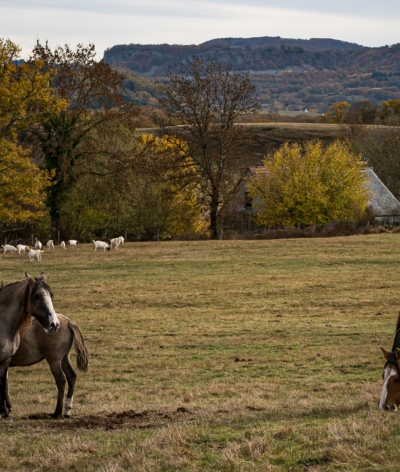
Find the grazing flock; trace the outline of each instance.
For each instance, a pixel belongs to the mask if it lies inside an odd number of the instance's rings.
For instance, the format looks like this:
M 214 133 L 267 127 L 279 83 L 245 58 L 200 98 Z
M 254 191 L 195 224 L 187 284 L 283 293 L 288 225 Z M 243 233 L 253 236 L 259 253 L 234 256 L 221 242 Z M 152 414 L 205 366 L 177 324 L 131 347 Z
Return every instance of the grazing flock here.
M 40 263 L 43 252 L 43 245 L 36 237 L 34 246 L 19 244 L 16 247 L 9 244 L 2 245 L 4 255 L 7 253 L 11 253 L 18 252 L 19 256 L 22 253 L 28 255 L 30 261 L 32 262 L 36 259 Z M 99 249 L 107 250 L 116 249 L 121 245 L 124 244 L 124 237 L 121 236 L 116 238 L 110 239 L 108 243 L 104 241 L 92 241 L 94 244 L 94 249 L 95 253 Z M 72 239 L 66 242 L 64 240 L 60 244 L 61 249 L 76 247 L 80 241 Z M 55 248 L 54 240 L 48 240 L 46 244 L 48 251 L 54 250 Z

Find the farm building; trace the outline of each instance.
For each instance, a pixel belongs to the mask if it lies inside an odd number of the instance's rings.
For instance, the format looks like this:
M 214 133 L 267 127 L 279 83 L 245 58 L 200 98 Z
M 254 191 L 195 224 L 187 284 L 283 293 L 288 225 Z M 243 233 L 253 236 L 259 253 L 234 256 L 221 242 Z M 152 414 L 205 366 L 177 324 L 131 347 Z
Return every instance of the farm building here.
M 248 194 L 245 179 L 254 175 L 257 169 L 265 170 L 264 166 L 254 166 L 248 168 L 244 176 L 237 185 L 229 201 L 221 211 L 221 225 L 224 230 L 232 229 L 239 232 L 255 230 L 256 226 L 252 218 L 256 212 L 251 199 Z M 390 225 L 395 221 L 400 223 L 400 203 L 374 172 L 371 167 L 363 171 L 367 174 L 368 181 L 367 185 L 371 193 L 371 197 L 368 206 L 377 219 L 384 221 Z

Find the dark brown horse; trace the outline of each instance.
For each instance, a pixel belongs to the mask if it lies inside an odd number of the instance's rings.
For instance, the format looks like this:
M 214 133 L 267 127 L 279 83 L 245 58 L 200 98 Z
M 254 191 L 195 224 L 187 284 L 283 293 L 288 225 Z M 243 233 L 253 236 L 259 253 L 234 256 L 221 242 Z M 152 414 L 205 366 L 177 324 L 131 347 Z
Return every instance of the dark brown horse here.
M 41 362 L 44 358 L 48 363 L 51 371 L 54 377 L 58 391 L 58 395 L 56 408 L 52 416 L 56 418 L 62 414 L 66 380 L 68 383 L 68 390 L 64 410 L 64 417 L 69 417 L 72 406 L 74 389 L 77 375 L 70 362 L 70 352 L 74 344 L 77 357 L 77 366 L 80 371 L 87 372 L 89 363 L 89 356 L 82 333 L 78 325 L 61 314 L 57 313 L 60 322 L 60 326 L 56 333 L 46 333 L 38 322 L 33 318 L 27 330 L 22 334 L 19 347 L 17 351 L 11 359 L 10 367 L 17 366 L 29 366 Z
M 28 314 L 32 315 L 49 333 L 57 331 L 60 325 L 60 323 L 55 312 L 52 301 L 53 293 L 46 282 L 46 277 L 43 271 L 39 278 L 33 278 L 25 272 L 26 279 L 22 281 L 10 284 L 4 287 L 0 291 L 0 415 L 5 418 L 9 417 L 11 406 L 8 394 L 8 369 L 12 357 L 18 349 L 20 338 L 19 331 L 25 322 L 29 321 Z
M 400 404 L 400 313 L 396 325 L 396 330 L 392 349 L 390 352 L 381 347 L 386 363 L 385 361 L 384 370 L 382 375 L 383 381 L 383 385 L 379 405 L 379 410 L 390 409 L 397 410 Z

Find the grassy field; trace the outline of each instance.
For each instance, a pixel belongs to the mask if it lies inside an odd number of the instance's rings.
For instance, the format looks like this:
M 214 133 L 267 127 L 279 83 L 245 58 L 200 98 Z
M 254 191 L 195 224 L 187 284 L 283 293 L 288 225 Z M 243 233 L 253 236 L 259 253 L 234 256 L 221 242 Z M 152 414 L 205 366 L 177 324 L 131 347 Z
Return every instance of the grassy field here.
M 397 414 L 377 412 L 383 360 L 379 345 L 390 349 L 399 308 L 400 264 L 400 233 L 341 238 L 300 240 L 128 243 L 115 252 L 93 252 L 92 244 L 66 250 L 45 251 L 41 263 L 30 263 L 27 256 L 10 255 L 0 256 L 1 278 L 5 283 L 22 279 L 24 269 L 36 277 L 43 268 L 55 295 L 55 309 L 79 323 L 91 355 L 90 373 L 78 375 L 72 419 L 50 420 L 56 401 L 56 388 L 46 363 L 27 368 L 13 368 L 10 372 L 10 391 L 13 404 L 12 421 L 0 420 L 0 470 L 97 471 L 303 471 L 396 471 L 400 462 L 400 426 Z

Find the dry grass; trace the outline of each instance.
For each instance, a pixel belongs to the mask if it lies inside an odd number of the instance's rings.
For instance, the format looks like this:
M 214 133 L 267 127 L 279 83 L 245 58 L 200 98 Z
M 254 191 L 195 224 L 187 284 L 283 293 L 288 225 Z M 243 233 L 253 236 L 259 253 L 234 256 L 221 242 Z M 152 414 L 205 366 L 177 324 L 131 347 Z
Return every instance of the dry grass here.
M 10 387 L 14 407 L 12 421 L 1 421 L 0 470 L 172 471 L 337 470 L 381 471 L 398 470 L 400 434 L 396 415 L 377 412 L 383 362 L 378 346 L 390 348 L 399 306 L 398 299 L 400 250 L 398 233 L 343 238 L 251 241 L 128 243 L 115 252 L 94 253 L 91 244 L 64 251 L 45 252 L 41 264 L 29 263 L 27 256 L 1 255 L 1 278 L 5 283 L 23 278 L 23 269 L 35 276 L 44 268 L 55 295 L 55 309 L 76 321 L 84 332 L 91 355 L 90 373 L 78 376 L 72 420 L 50 420 L 44 415 L 53 411 L 56 398 L 52 377 L 46 364 L 10 371 Z

